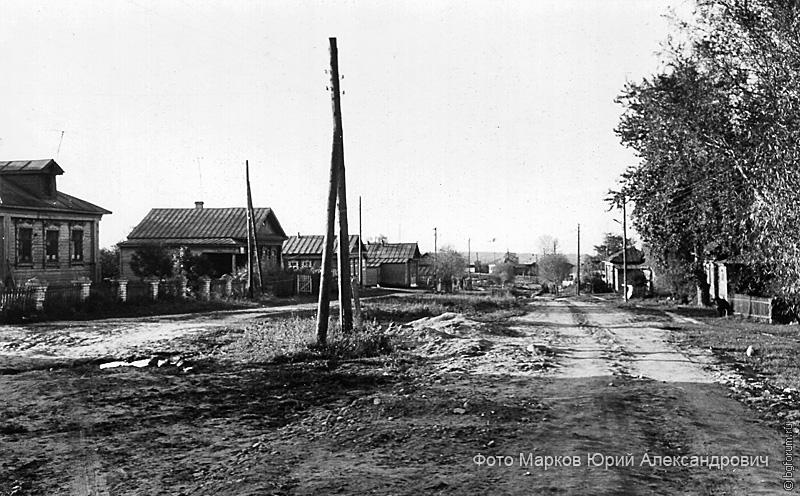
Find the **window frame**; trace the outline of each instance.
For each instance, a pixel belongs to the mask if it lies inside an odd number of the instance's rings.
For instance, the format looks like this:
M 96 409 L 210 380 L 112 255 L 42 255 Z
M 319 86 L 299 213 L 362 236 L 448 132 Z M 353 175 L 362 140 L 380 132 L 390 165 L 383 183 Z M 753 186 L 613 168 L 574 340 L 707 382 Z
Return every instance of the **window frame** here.
M 34 251 L 33 247 L 34 243 L 34 228 L 32 224 L 18 224 L 16 228 L 16 266 L 33 267 L 34 263 L 34 259 L 33 257 Z M 26 231 L 28 234 L 27 240 L 28 244 L 27 249 L 27 257 L 23 257 L 23 247 L 22 243 L 23 239 L 22 232 Z

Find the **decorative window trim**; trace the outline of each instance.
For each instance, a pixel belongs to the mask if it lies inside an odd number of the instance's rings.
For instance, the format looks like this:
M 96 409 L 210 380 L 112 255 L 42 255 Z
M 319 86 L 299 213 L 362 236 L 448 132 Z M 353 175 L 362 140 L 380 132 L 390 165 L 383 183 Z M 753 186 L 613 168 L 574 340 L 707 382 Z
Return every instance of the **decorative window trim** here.
M 50 267 L 56 267 L 60 266 L 59 248 L 60 240 L 60 228 L 57 223 L 45 222 L 43 229 L 44 237 L 43 242 L 44 248 L 43 253 L 45 266 Z M 51 258 L 51 254 L 49 252 L 50 233 L 55 233 L 55 251 L 54 258 Z
M 34 267 L 34 244 L 35 234 L 33 221 L 26 219 L 15 219 L 15 248 L 14 252 L 15 258 L 15 263 L 16 267 Z M 21 260 L 20 253 L 21 255 L 21 237 L 20 233 L 23 228 L 30 232 L 30 246 L 27 260 Z
M 70 265 L 75 266 L 83 266 L 85 262 L 84 257 L 86 233 L 81 222 L 81 225 L 74 224 L 70 230 L 69 247 L 69 257 Z M 75 237 L 76 233 L 81 233 L 81 249 L 79 253 L 75 248 Z

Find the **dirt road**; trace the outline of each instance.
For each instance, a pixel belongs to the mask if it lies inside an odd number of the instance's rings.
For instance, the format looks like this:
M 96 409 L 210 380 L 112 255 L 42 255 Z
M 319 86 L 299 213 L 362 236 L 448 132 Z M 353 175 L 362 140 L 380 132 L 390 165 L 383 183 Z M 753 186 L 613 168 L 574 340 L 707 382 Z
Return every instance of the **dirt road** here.
M 6 402 L 0 422 L 0 494 L 218 495 L 295 494 L 715 494 L 782 494 L 783 439 L 745 406 L 730 398 L 725 387 L 714 382 L 712 358 L 703 353 L 681 354 L 666 342 L 670 327 L 681 325 L 668 316 L 637 316 L 599 302 L 536 299 L 523 316 L 505 322 L 481 323 L 450 314 L 393 329 L 399 339 L 417 344 L 398 357 L 333 364 L 233 364 L 197 357 L 192 371 L 167 367 L 100 369 L 95 365 L 23 371 L 27 359 L 46 360 L 46 356 L 93 358 L 100 354 L 121 357 L 137 350 L 180 349 L 187 343 L 202 351 L 208 317 L 194 317 L 162 327 L 155 322 L 146 342 L 140 338 L 123 353 L 114 350 L 133 322 L 115 322 L 96 330 L 16 329 L 0 338 L 0 369 L 13 360 L 14 374 L 0 375 L 0 395 Z M 244 324 L 253 315 L 235 314 L 234 322 Z

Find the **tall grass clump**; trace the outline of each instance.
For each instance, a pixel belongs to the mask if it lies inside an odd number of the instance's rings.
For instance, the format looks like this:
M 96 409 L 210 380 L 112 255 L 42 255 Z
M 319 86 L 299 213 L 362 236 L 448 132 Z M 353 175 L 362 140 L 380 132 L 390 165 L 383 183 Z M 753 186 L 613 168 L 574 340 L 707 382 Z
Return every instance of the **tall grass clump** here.
M 321 348 L 316 341 L 316 318 L 291 317 L 285 319 L 271 320 L 247 326 L 239 339 L 228 346 L 227 353 L 239 360 L 256 362 L 273 361 L 301 361 L 317 359 L 334 359 L 341 360 L 373 357 L 391 353 L 392 347 L 388 336 L 384 334 L 376 323 L 368 322 L 349 333 L 343 333 L 338 321 L 332 319 L 329 324 L 327 345 Z
M 364 315 L 366 319 L 375 319 L 379 321 L 407 322 L 421 318 L 438 316 L 446 312 L 452 312 L 461 313 L 472 316 L 488 316 L 494 314 L 505 317 L 523 313 L 521 304 L 516 298 L 492 298 L 484 295 L 464 294 L 443 295 L 425 294 L 409 296 L 394 296 L 372 300 L 364 304 Z

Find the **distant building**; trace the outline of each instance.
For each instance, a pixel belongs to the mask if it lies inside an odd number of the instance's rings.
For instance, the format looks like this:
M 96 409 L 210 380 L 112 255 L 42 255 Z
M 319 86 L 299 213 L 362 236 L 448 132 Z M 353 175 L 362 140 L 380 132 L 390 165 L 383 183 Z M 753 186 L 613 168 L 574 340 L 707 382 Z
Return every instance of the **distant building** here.
M 5 285 L 21 284 L 33 277 L 48 283 L 67 283 L 80 278 L 87 278 L 95 282 L 100 279 L 99 254 L 99 223 L 103 215 L 112 213 L 93 204 L 58 191 L 55 177 L 65 173 L 53 159 L 38 160 L 0 161 L 0 227 L 2 231 L 0 279 Z
M 367 255 L 368 259 L 365 284 L 402 287 L 417 287 L 419 279 L 419 264 L 421 256 L 417 243 L 368 243 L 367 248 Z
M 247 209 L 243 207 L 225 208 L 204 208 L 203 202 L 196 202 L 195 208 L 153 208 L 129 234 L 126 241 L 119 243 L 121 262 L 121 277 L 134 277 L 130 264 L 131 258 L 137 249 L 149 246 L 159 246 L 175 253 L 187 248 L 194 254 L 203 254 L 210 260 L 216 275 L 233 274 L 247 265 Z M 257 241 L 263 268 L 281 267 L 282 246 L 287 237 L 271 208 L 254 208 L 254 215 Z
M 324 235 L 302 235 L 298 233 L 298 235 L 289 237 L 283 244 L 283 254 L 284 268 L 297 270 L 306 269 L 317 271 L 321 269 L 323 257 Z M 349 243 L 351 275 L 358 278 L 359 247 L 361 249 L 362 259 L 367 260 L 367 249 L 362 243 L 360 247 L 360 239 L 358 235 L 349 235 Z M 338 237 L 334 237 L 334 253 L 338 253 Z M 334 263 L 334 272 L 338 272 L 338 263 Z
M 604 275 L 606 283 L 611 291 L 623 294 L 624 288 L 624 282 L 627 274 L 627 285 L 632 287 L 632 296 L 640 297 L 652 292 L 653 275 L 651 268 L 644 263 L 645 261 L 644 253 L 634 247 L 628 247 L 623 258 L 623 251 L 619 251 L 603 262 L 604 268 Z

